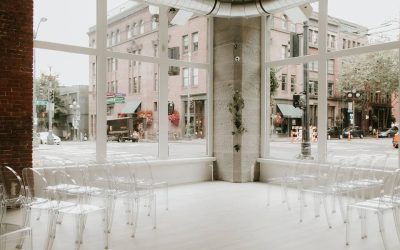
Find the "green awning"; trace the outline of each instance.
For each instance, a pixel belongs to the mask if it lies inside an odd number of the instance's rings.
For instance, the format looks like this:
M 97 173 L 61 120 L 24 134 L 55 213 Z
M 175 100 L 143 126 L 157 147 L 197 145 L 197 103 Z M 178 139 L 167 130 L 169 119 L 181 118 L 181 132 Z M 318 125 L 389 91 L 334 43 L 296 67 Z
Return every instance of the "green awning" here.
M 122 110 L 122 112 L 120 113 L 126 114 L 130 114 L 135 113 L 137 109 L 141 103 L 141 101 L 129 101 Z
M 277 105 L 283 116 L 283 117 L 292 118 L 302 118 L 303 112 L 301 109 L 297 108 L 296 109 L 293 105 L 285 104 L 277 104 Z

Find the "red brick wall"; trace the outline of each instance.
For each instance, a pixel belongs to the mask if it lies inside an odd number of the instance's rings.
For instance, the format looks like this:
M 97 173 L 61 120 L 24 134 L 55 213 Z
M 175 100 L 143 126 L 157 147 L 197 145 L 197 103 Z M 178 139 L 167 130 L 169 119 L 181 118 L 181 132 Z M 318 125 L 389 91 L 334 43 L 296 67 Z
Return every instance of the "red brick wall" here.
M 32 166 L 32 70 L 33 60 L 32 56 L 33 46 L 33 0 L 1 0 L 0 3 L 0 164 L 6 163 L 20 172 L 21 167 Z

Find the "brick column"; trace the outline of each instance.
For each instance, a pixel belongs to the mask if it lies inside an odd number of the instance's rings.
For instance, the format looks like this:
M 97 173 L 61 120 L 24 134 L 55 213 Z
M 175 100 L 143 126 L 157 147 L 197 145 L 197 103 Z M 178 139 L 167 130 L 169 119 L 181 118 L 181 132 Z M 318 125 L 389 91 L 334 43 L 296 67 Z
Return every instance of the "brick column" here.
M 32 165 L 32 96 L 33 90 L 32 86 L 33 78 L 32 74 L 33 56 L 33 0 L 1 0 L 0 3 L 0 164 L 7 163 L 19 172 L 24 167 Z
M 261 61 L 260 57 L 261 47 L 261 17 L 255 18 L 214 18 L 214 65 L 214 154 L 217 159 L 217 173 L 218 179 L 234 182 L 244 182 L 251 181 L 254 175 L 254 168 L 256 161 L 260 154 L 260 106 L 261 96 L 260 92 L 261 76 Z M 242 94 L 245 104 L 242 114 L 244 126 L 248 131 L 240 135 L 232 135 L 233 125 L 231 120 L 232 116 L 227 107 L 228 103 L 232 101 L 232 95 L 235 90 L 239 90 Z M 237 152 L 233 147 L 236 143 L 240 143 L 241 149 Z

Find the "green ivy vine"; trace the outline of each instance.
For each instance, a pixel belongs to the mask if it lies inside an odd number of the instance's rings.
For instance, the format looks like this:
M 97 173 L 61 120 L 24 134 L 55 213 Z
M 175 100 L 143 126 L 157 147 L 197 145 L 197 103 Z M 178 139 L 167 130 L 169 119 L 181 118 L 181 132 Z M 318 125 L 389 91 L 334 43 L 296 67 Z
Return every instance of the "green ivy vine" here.
M 232 131 L 232 135 L 240 135 L 247 131 L 243 124 L 242 119 L 242 110 L 244 107 L 244 100 L 241 94 L 237 89 L 233 94 L 232 96 L 232 100 L 228 105 L 228 109 L 229 111 L 232 115 L 232 121 L 234 125 L 234 130 Z M 237 152 L 241 149 L 241 145 L 236 143 L 233 147 Z

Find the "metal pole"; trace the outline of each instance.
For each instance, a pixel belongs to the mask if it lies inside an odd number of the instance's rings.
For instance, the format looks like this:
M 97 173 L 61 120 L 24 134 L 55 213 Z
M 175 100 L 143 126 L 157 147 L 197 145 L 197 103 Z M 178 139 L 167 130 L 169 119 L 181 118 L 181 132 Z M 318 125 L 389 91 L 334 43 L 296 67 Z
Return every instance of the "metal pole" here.
M 303 89 L 305 97 L 305 106 L 303 110 L 302 125 L 303 123 L 302 135 L 301 154 L 299 158 L 304 159 L 308 159 L 312 158 L 311 155 L 310 132 L 309 134 L 309 92 L 308 90 L 309 86 L 308 63 L 304 63 L 303 66 Z M 307 55 L 308 53 L 308 22 L 306 21 L 303 25 L 303 55 Z

